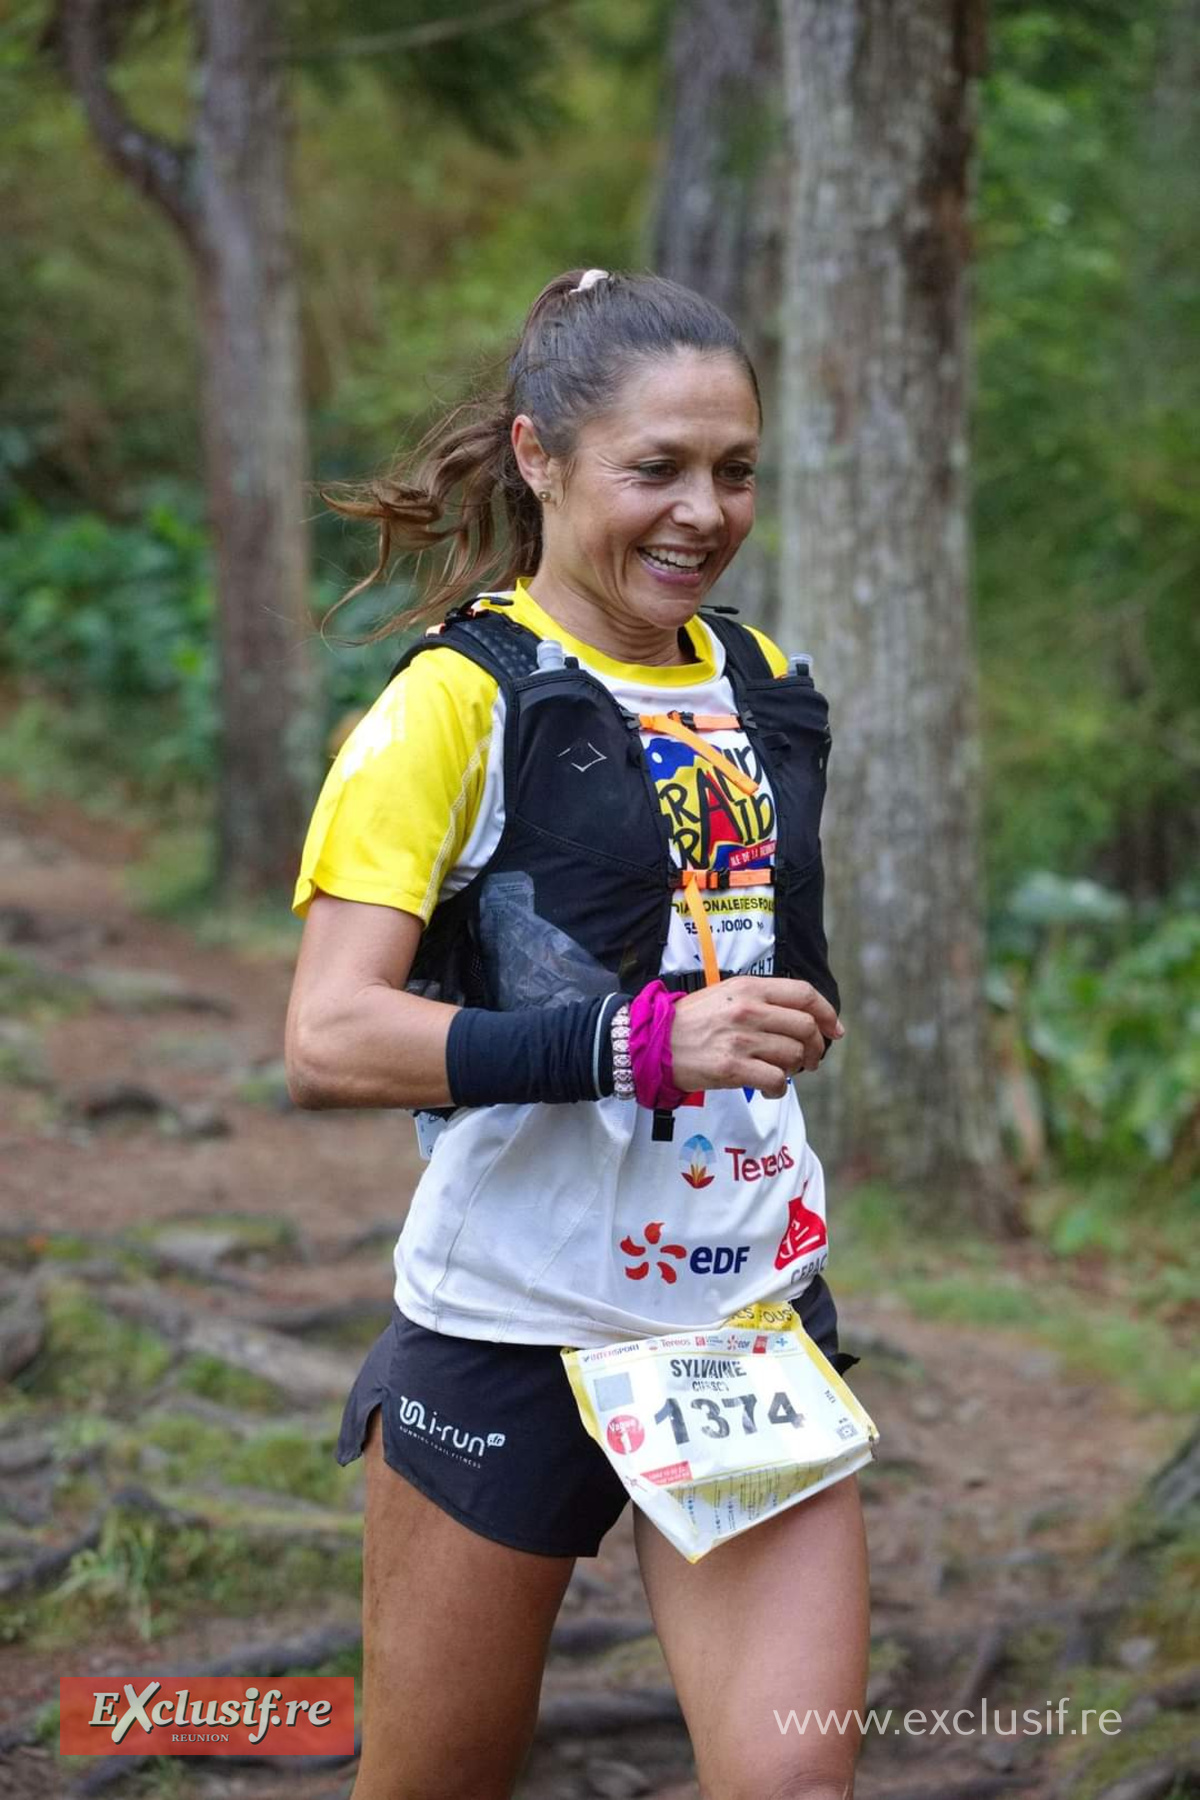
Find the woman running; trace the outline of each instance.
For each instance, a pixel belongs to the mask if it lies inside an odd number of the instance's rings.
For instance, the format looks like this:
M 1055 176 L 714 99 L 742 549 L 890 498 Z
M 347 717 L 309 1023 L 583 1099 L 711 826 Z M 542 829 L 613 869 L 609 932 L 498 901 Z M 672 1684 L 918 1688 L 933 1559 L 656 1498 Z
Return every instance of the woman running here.
M 363 1751 L 353 1800 L 501 1800 L 511 1794 L 532 1739 L 549 1636 L 576 1558 L 594 1555 L 628 1495 L 578 1414 L 559 1352 L 715 1325 L 754 1301 L 792 1302 L 817 1345 L 842 1367 L 828 1286 L 823 1172 L 807 1140 L 797 1089 L 842 1031 L 821 925 L 820 813 L 828 739 L 824 706 L 803 662 L 703 603 L 752 527 L 762 412 L 755 374 L 734 324 L 698 294 L 655 276 L 574 270 L 551 281 L 531 307 L 502 393 L 445 417 L 391 477 L 338 504 L 380 526 L 379 576 L 395 554 L 446 546 L 440 573 L 396 629 L 433 623 L 335 759 L 309 827 L 294 907 L 306 920 L 287 1025 L 288 1081 L 300 1106 L 411 1108 L 428 1162 L 395 1249 L 394 1319 L 367 1357 L 345 1408 L 338 1460 L 366 1459 Z M 689 1563 L 640 1512 L 634 1522 L 641 1575 L 709 1800 L 844 1800 L 853 1792 L 856 1735 L 781 1732 L 774 1715 L 858 1708 L 864 1693 L 868 1634 L 866 1553 L 856 1480 L 848 1477 Z

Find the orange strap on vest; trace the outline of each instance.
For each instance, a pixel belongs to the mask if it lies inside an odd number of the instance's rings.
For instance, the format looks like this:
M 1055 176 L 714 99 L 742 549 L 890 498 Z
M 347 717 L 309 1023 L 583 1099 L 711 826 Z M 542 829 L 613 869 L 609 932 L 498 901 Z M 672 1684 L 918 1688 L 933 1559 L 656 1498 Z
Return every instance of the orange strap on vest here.
M 700 870 L 674 871 L 673 886 L 694 885 L 704 891 L 722 890 L 737 887 L 760 886 L 774 882 L 774 866 L 758 867 L 731 871 L 727 870 Z
M 701 896 L 698 872 L 684 869 L 681 873 L 681 883 L 685 901 L 696 925 L 706 985 L 717 985 L 720 981 L 720 972 L 712 932 Z
M 758 792 L 758 782 L 721 753 L 709 746 L 698 733 L 682 723 L 675 713 L 655 715 L 639 715 L 639 723 L 643 730 L 654 731 L 671 737 L 687 745 L 721 772 L 732 785 L 745 795 L 752 795 Z M 698 724 L 702 722 L 711 729 L 726 728 L 725 716 L 713 715 L 696 720 Z M 731 719 L 730 724 L 737 723 Z

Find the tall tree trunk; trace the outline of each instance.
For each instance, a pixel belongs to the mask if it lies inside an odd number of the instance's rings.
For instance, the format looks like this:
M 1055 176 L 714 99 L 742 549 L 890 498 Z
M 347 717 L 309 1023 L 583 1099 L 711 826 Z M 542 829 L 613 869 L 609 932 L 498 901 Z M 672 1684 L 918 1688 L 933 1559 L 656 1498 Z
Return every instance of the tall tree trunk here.
M 289 127 L 273 0 L 197 0 L 201 81 L 195 132 L 195 187 L 199 217 L 197 271 L 205 360 L 203 407 L 207 483 L 217 560 L 223 733 L 220 785 L 220 867 L 224 885 L 234 888 L 276 888 L 292 878 L 311 794 L 313 693 L 307 649 L 307 539 L 301 510 L 307 459 L 296 286 L 290 237 Z
M 1176 0 L 1157 8 L 1155 74 L 1124 179 L 1131 220 L 1121 436 L 1148 471 L 1157 468 L 1173 427 L 1181 447 L 1192 430 L 1190 418 L 1200 394 L 1195 352 L 1196 168 L 1200 152 L 1200 0 Z M 1162 694 L 1160 645 L 1175 641 L 1159 593 L 1126 605 L 1114 639 L 1115 683 L 1129 709 L 1156 720 L 1160 768 L 1169 773 L 1123 810 L 1102 860 L 1106 874 L 1123 891 L 1142 903 L 1162 900 L 1196 866 L 1200 811 L 1195 772 L 1173 742 L 1178 716 Z M 1167 576 L 1165 590 L 1194 591 L 1200 555 L 1195 548 L 1196 532 L 1179 517 L 1186 502 L 1172 509 L 1159 503 L 1146 509 L 1159 541 L 1159 562 Z M 1183 525 L 1181 544 L 1191 539 L 1193 554 L 1171 574 L 1178 552 L 1169 527 Z M 1169 479 L 1158 473 L 1145 484 L 1166 487 Z
M 219 867 L 225 889 L 255 894 L 291 884 L 315 772 L 314 672 L 307 648 L 307 539 L 302 510 L 307 461 L 296 291 L 290 244 L 289 132 L 276 0 L 195 0 L 197 100 L 194 144 L 178 148 L 142 130 L 129 118 L 108 79 L 112 0 L 61 0 L 56 22 L 69 77 L 100 146 L 120 173 L 160 208 L 182 237 L 197 275 L 204 356 L 203 401 L 206 473 L 216 561 L 222 736 L 219 800 Z
M 806 1097 L 817 1141 L 838 1160 L 906 1185 L 928 1221 L 955 1205 L 983 1224 L 1011 1223 L 1008 1185 L 1000 1174 L 993 1091 L 988 1067 L 978 823 L 979 755 L 968 609 L 967 292 L 969 178 L 973 143 L 972 80 L 982 62 L 983 0 L 781 0 L 792 187 L 784 275 L 784 610 L 815 655 L 817 683 L 832 697 L 834 734 L 827 836 L 828 924 L 848 1029 Z
M 669 129 L 653 227 L 652 264 L 658 272 L 700 292 L 720 306 L 742 328 L 764 401 L 764 436 L 758 476 L 758 517 L 755 531 L 722 582 L 718 599 L 740 606 L 748 620 L 771 631 L 778 616 L 779 330 L 786 153 L 777 0 L 745 0 L 735 9 L 725 0 L 676 0 L 669 55 Z

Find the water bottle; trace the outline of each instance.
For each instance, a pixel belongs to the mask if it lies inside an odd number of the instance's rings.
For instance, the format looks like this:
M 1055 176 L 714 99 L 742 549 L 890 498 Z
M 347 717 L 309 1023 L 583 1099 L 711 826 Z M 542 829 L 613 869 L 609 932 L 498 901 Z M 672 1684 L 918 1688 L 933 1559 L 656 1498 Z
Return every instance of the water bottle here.
M 565 654 L 562 644 L 556 640 L 543 638 L 538 642 L 536 654 L 538 671 L 547 671 L 562 670 L 565 666 Z
M 789 656 L 788 661 L 789 673 L 794 676 L 812 678 L 812 665 L 813 659 L 811 653 L 802 652 Z

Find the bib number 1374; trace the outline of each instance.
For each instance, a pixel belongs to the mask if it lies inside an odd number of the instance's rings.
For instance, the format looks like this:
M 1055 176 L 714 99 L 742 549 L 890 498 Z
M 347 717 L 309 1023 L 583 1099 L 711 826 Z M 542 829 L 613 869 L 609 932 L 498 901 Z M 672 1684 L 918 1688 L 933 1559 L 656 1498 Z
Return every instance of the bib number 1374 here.
M 723 1396 L 718 1400 L 703 1396 L 692 1398 L 689 1403 L 689 1410 L 702 1415 L 699 1419 L 690 1421 L 679 1401 L 673 1397 L 668 1399 L 654 1416 L 654 1422 L 670 1424 L 676 1446 L 686 1445 L 690 1440 L 689 1423 L 698 1424 L 700 1431 L 709 1438 L 722 1439 L 730 1436 L 731 1422 L 740 1422 L 744 1436 L 755 1434 L 758 1429 L 756 1414 L 759 1396 L 753 1392 Z M 766 1416 L 770 1424 L 800 1427 L 804 1422 L 804 1415 L 796 1411 L 786 1393 L 777 1391 L 770 1402 Z

